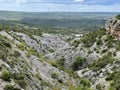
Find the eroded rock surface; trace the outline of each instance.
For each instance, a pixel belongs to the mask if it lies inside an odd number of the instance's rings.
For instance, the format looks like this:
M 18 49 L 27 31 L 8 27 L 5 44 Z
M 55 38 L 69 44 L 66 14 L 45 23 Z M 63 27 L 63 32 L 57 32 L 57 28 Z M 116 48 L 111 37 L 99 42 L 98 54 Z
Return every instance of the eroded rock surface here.
M 114 36 L 119 37 L 120 37 L 120 21 L 117 17 L 116 19 L 117 15 L 115 18 L 109 19 L 106 23 L 105 27 L 107 32 L 108 33 Z

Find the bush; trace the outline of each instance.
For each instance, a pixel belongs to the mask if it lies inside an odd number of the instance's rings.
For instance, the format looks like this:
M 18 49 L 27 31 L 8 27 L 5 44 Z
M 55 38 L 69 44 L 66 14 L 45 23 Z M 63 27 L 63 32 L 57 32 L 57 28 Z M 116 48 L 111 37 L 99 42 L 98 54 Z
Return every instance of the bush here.
M 10 81 L 10 78 L 11 76 L 9 72 L 5 67 L 4 69 L 3 67 L 2 72 L 1 78 L 6 81 Z
M 26 47 L 25 46 L 25 45 L 22 43 L 18 45 L 18 48 L 23 51 L 23 49 L 24 51 Z
M 96 44 L 99 45 L 103 45 L 103 43 L 101 39 L 100 39 L 96 41 Z
M 51 76 L 53 79 L 58 79 L 58 74 L 56 73 L 52 73 Z
M 90 87 L 90 83 L 89 80 L 85 79 L 81 79 L 80 82 L 81 85 L 85 87 Z
M 80 40 L 74 40 L 74 42 L 72 44 L 73 46 L 78 47 L 80 43 Z
M 11 44 L 9 42 L 5 41 L 3 42 L 6 47 L 11 48 Z
M 4 88 L 4 90 L 22 90 L 20 88 L 16 88 L 12 85 L 6 85 Z
M 57 60 L 57 64 L 63 67 L 64 67 L 65 58 L 60 58 L 62 59 Z
M 15 82 L 19 84 L 23 89 L 25 89 L 27 85 L 25 80 L 16 80 Z
M 107 49 L 103 49 L 101 53 L 102 53 L 102 54 L 107 52 L 109 50 Z
M 86 59 L 81 57 L 77 57 L 75 61 L 73 62 L 71 66 L 73 70 L 79 70 L 83 65 L 84 64 L 86 63 Z
M 103 90 L 101 85 L 99 83 L 97 86 L 96 84 L 96 89 L 99 90 Z
M 50 53 L 54 53 L 56 51 L 52 49 L 49 50 Z
M 62 79 L 59 79 L 58 81 L 59 83 L 63 83 Z
M 108 90 L 120 90 L 120 72 L 114 72 L 105 79 L 107 80 L 111 80 L 113 82 L 111 83 L 109 88 L 111 88 Z
M 13 56 L 17 58 L 18 57 L 22 55 L 17 51 L 15 51 L 13 55 Z
M 4 54 L 0 52 L 0 59 L 4 59 Z
M 115 17 L 115 18 L 119 19 L 120 21 L 120 14 Z
M 105 78 L 106 81 L 110 81 L 113 80 L 114 76 L 115 78 L 115 73 L 117 72 L 115 72 L 109 75 Z
M 38 53 L 37 52 L 34 48 L 29 48 L 27 51 L 27 55 L 25 56 L 30 57 L 32 55 L 34 55 L 38 57 L 40 57 L 42 56 Z
M 90 84 L 90 82 L 88 80 L 84 79 L 80 79 L 80 85 L 76 86 L 75 86 L 70 83 L 68 89 L 69 90 L 93 90 L 89 87 L 91 87 Z
M 23 88 L 25 89 L 27 84 L 25 80 L 25 75 L 22 73 L 15 73 L 11 75 L 13 76 L 12 77 L 15 81 L 17 83 Z

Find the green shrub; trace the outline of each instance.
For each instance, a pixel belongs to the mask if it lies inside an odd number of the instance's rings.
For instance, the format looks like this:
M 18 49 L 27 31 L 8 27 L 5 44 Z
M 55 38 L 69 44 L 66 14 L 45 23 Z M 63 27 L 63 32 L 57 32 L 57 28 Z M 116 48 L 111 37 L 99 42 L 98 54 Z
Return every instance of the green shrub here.
M 58 79 L 59 84 L 60 83 L 63 83 L 62 79 Z
M 1 78 L 6 81 L 10 81 L 11 76 L 8 70 L 4 67 L 3 66 Z
M 54 61 L 56 60 L 50 60 L 49 62 L 52 66 L 60 69 L 60 70 L 64 70 L 65 69 L 64 66 L 64 59 L 60 58 L 62 59 L 58 60 Z M 62 62 L 62 60 L 63 60 L 63 61 Z
M 90 83 L 89 80 L 85 79 L 81 79 L 80 82 L 81 85 L 85 87 L 90 87 Z
M 59 68 L 59 65 L 55 62 L 57 61 L 51 60 L 48 62 L 54 67 Z
M 115 17 L 115 18 L 119 19 L 120 21 L 120 14 Z
M 17 51 L 14 51 L 14 52 L 13 56 L 17 58 L 18 57 L 22 55 Z
M 29 48 L 27 51 L 27 55 L 25 56 L 30 57 L 32 55 L 34 55 L 38 57 L 40 57 L 42 56 L 38 53 L 37 52 L 34 48 Z
M 4 59 L 4 54 L 0 52 L 0 59 Z
M 110 41 L 106 43 L 108 44 L 106 45 L 108 48 L 112 48 L 113 46 L 113 42 Z
M 25 76 L 24 74 L 20 73 L 14 73 L 13 75 L 12 73 L 12 78 L 16 80 L 23 80 Z
M 26 88 L 27 84 L 25 80 L 17 80 L 14 82 L 18 83 L 24 90 Z
M 71 66 L 73 70 L 79 70 L 83 65 L 84 64 L 86 63 L 86 59 L 81 57 L 77 57 L 74 62 L 73 62 Z
M 51 54 L 52 53 L 56 51 L 52 49 L 51 49 L 49 50 Z
M 115 77 L 116 72 L 113 73 L 109 75 L 105 78 L 106 81 L 110 81 L 113 80 L 114 76 Z
M 21 50 L 25 50 L 26 46 L 25 48 L 25 45 L 22 43 L 18 45 L 18 48 Z
M 17 88 L 12 85 L 6 85 L 4 88 L 4 90 L 22 90 L 19 88 Z
M 11 48 L 11 44 L 8 42 L 9 40 L 7 37 L 3 36 L 1 36 L 0 39 L 0 44 L 1 46 Z
M 23 88 L 25 89 L 27 85 L 26 81 L 25 80 L 25 74 L 21 73 L 16 73 L 12 74 L 12 77 L 15 81 L 17 83 Z
M 57 60 L 57 64 L 63 67 L 64 67 L 65 58 L 60 58 L 62 59 Z
M 58 74 L 56 73 L 52 73 L 51 76 L 53 79 L 58 79 Z
M 102 52 L 102 54 L 107 52 L 109 50 L 107 49 L 103 49 Z
M 109 90 L 119 90 L 120 88 L 120 72 L 114 72 L 105 79 L 107 80 L 111 80 L 112 82 L 110 85 Z
M 9 42 L 5 41 L 3 42 L 6 47 L 11 48 L 11 44 Z
M 88 80 L 84 79 L 80 79 L 80 85 L 76 86 L 75 86 L 71 84 L 67 85 L 69 86 L 68 89 L 69 90 L 92 90 L 90 84 L 90 82 Z
M 96 89 L 99 90 L 103 90 L 100 84 L 98 84 L 97 86 L 96 84 Z
M 78 47 L 80 43 L 80 40 L 74 40 L 74 42 L 72 44 L 73 46 Z
M 96 41 L 96 44 L 99 45 L 103 45 L 103 43 L 101 39 L 100 39 Z

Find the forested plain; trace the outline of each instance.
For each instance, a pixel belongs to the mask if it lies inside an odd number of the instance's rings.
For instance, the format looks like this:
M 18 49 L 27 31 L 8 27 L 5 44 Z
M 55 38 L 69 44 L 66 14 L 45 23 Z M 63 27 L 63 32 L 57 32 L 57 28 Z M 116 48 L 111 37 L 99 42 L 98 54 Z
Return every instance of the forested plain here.
M 20 30 L 18 29 L 26 30 L 30 29 L 37 30 L 42 32 L 53 33 L 68 34 L 72 34 L 87 33 L 91 31 L 99 30 L 100 28 L 104 28 L 104 27 L 106 20 L 118 14 L 119 13 L 113 13 L 93 12 L 60 12 L 35 12 L 37 13 L 29 12 L 16 12 L 4 11 L 0 11 L 0 28 L 5 28 L 12 30 Z

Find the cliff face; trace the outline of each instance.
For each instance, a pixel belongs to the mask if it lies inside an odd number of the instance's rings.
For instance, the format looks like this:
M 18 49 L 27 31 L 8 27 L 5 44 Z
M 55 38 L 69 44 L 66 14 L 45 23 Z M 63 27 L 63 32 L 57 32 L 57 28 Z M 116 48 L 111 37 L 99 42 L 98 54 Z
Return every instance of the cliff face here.
M 116 16 L 116 17 L 111 19 L 107 21 L 105 26 L 107 33 L 108 33 L 114 36 L 119 37 L 120 37 L 120 20 L 118 16 L 120 15 Z

